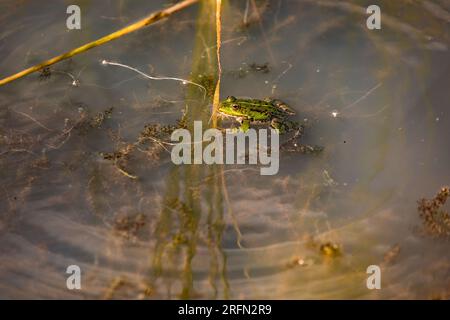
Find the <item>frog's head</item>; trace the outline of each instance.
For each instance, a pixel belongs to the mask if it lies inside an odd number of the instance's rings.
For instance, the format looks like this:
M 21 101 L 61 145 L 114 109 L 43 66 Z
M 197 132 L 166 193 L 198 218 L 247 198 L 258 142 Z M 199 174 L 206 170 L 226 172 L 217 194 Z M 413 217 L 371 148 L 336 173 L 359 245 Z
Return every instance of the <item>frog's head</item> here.
M 241 107 L 238 102 L 238 101 L 239 100 L 232 96 L 230 96 L 221 102 L 220 102 L 218 110 L 220 114 L 227 116 L 233 116 L 238 117 L 243 116 L 245 115 Z

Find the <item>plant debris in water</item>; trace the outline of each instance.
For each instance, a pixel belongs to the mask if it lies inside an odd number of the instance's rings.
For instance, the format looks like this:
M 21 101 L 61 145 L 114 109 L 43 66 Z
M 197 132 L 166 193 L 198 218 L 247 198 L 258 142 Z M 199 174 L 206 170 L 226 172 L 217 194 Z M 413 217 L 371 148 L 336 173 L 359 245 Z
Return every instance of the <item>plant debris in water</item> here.
M 130 144 L 125 144 L 124 146 L 115 151 L 110 153 L 106 152 L 101 152 L 100 154 L 103 158 L 104 160 L 108 160 L 113 162 L 115 167 L 124 175 L 132 179 L 137 179 L 137 176 L 134 175 L 128 172 L 125 168 L 128 161 L 130 157 L 130 155 L 134 149 L 134 145 Z
M 121 288 L 127 285 L 127 281 L 126 278 L 120 277 L 118 277 L 113 280 L 110 285 L 107 289 L 104 295 L 104 299 L 106 300 L 110 300 L 114 298 L 115 293 Z
M 320 251 L 324 256 L 329 257 L 337 257 L 341 255 L 342 253 L 341 247 L 337 244 L 331 242 L 327 242 L 321 245 L 320 246 Z
M 256 24 L 261 23 L 261 19 L 264 14 L 269 8 L 270 5 L 268 0 L 257 1 L 253 0 L 246 0 L 246 6 L 245 11 L 241 21 L 239 23 L 236 28 L 237 31 L 247 31 L 251 26 Z
M 113 107 L 110 108 L 102 112 L 100 112 L 95 116 L 89 119 L 89 126 L 93 128 L 98 128 L 102 126 L 103 122 L 111 117 L 113 111 Z
M 305 145 L 294 143 L 290 141 L 289 141 L 281 146 L 281 150 L 288 152 L 296 152 L 304 154 L 309 154 L 316 155 L 320 154 L 323 150 L 324 148 L 321 146 L 314 145 L 314 146 L 309 145 Z
M 330 261 L 343 255 L 342 246 L 336 243 L 330 241 L 322 242 L 309 235 L 305 236 L 305 247 L 315 252 L 315 256 L 318 253 L 326 259 L 324 260 Z M 315 258 L 306 256 L 293 256 L 288 262 L 284 264 L 284 269 L 291 269 L 299 267 L 306 267 L 314 265 L 317 261 Z
M 124 276 L 119 276 L 112 279 L 103 296 L 103 299 L 107 300 L 120 299 L 144 299 L 152 296 L 155 291 L 153 287 L 144 281 L 138 281 L 140 282 L 133 281 Z
M 138 177 L 128 172 L 126 168 L 133 152 L 137 149 L 147 155 L 150 160 L 157 160 L 160 158 L 160 154 L 163 150 L 167 150 L 166 145 L 170 145 L 170 136 L 176 129 L 188 127 L 184 116 L 174 125 L 168 124 L 167 125 L 157 124 L 147 124 L 140 133 L 136 142 L 132 143 L 128 143 L 121 141 L 117 137 L 114 139 L 118 140 L 120 146 L 114 152 L 101 152 L 100 154 L 104 160 L 112 161 L 117 169 L 124 175 L 132 179 L 137 179 Z M 105 117 L 98 115 L 99 121 Z
M 271 70 L 271 69 L 268 62 L 261 64 L 253 63 L 249 64 L 249 65 L 245 63 L 244 62 L 243 67 L 241 67 L 237 70 L 230 71 L 229 73 L 233 76 L 237 78 L 244 78 L 248 75 L 250 74 L 257 73 L 268 74 Z
M 430 200 L 424 198 L 418 201 L 418 209 L 420 217 L 423 223 L 423 230 L 425 234 L 435 237 L 448 238 L 450 237 L 450 218 L 449 213 L 442 209 L 450 195 L 450 188 L 446 186 L 441 188 L 441 189 L 434 198 Z
M 127 239 L 137 238 L 138 233 L 146 224 L 147 220 L 145 215 L 141 213 L 133 215 L 125 215 L 117 217 L 114 222 L 114 228 L 115 232 Z
M 89 129 L 98 128 L 96 129 L 101 128 L 105 121 L 111 117 L 113 111 L 113 107 L 111 107 L 107 109 L 96 114 L 92 116 L 88 116 L 87 112 L 83 111 L 81 111 L 81 118 L 74 126 L 74 128 L 79 130 L 79 132 L 83 134 L 88 133 Z
M 330 241 L 324 242 L 319 241 L 313 238 L 313 237 L 309 235 L 307 236 L 306 237 L 306 247 L 315 251 L 317 251 L 323 255 L 324 256 L 330 258 L 335 258 L 343 255 L 342 247 L 340 244 L 333 242 Z
M 39 78 L 39 80 L 44 81 L 42 80 L 47 80 L 51 77 L 52 73 L 50 68 L 48 67 L 45 68 L 40 71 Z
M 146 125 L 139 135 L 138 142 L 142 144 L 148 141 L 155 141 L 155 139 L 163 141 L 167 140 L 176 129 L 180 128 L 184 128 L 184 124 L 179 123 L 179 125 L 168 125 L 154 124 L 150 124 Z

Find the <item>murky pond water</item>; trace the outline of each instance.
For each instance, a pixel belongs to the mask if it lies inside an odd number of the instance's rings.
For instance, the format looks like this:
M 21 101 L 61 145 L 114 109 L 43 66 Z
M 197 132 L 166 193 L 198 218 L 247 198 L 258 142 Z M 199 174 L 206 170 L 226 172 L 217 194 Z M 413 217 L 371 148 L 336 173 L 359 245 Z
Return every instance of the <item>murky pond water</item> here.
M 297 112 L 296 119 L 307 123 L 303 142 L 325 147 L 320 155 L 281 153 L 279 174 L 261 177 L 258 167 L 250 165 L 173 165 L 164 144 L 149 140 L 132 148 L 146 126 L 175 124 L 185 113 L 188 122 L 202 119 L 206 125 L 211 115 L 212 100 L 195 87 L 174 81 L 151 81 L 121 67 L 100 65 L 102 60 L 123 63 L 155 76 L 177 77 L 201 83 L 211 92 L 217 79 L 214 6 L 207 2 L 193 6 L 161 22 L 51 67 L 49 73 L 36 73 L 0 88 L 0 298 L 232 298 L 317 299 L 340 298 L 450 298 L 450 259 L 448 238 L 424 235 L 416 203 L 420 198 L 431 198 L 450 181 L 449 49 L 450 43 L 450 1 L 376 1 L 382 9 L 382 30 L 368 30 L 366 8 L 375 1 L 288 0 L 242 1 L 223 2 L 220 97 L 231 95 L 256 98 L 275 97 L 287 102 Z M 116 30 L 150 13 L 170 5 L 169 1 L 70 1 L 82 8 L 82 30 L 68 31 L 65 26 L 67 1 L 0 1 L 0 78 Z M 82 291 L 66 289 L 66 267 L 77 264 L 82 269 Z M 382 272 L 382 290 L 367 290 L 367 266 L 379 265 Z

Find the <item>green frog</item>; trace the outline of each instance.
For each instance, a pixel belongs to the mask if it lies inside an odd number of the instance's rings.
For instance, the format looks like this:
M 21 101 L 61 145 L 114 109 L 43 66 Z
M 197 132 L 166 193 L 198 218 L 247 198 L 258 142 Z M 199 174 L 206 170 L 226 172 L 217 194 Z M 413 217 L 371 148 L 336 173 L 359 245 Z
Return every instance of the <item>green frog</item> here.
M 280 134 L 295 130 L 300 131 L 301 127 L 297 122 L 289 120 L 289 116 L 295 115 L 295 112 L 287 105 L 280 100 L 267 98 L 263 100 L 238 98 L 231 96 L 221 102 L 218 110 L 221 115 L 236 119 L 241 124 L 239 129 L 245 132 L 249 129 L 250 124 L 268 124 Z

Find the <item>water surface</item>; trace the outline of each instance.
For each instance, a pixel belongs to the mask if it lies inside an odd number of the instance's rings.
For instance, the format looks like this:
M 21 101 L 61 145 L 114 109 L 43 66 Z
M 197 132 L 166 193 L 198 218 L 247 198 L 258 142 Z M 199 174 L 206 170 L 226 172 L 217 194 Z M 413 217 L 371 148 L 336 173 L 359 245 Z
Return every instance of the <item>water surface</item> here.
M 321 156 L 281 153 L 279 174 L 261 177 L 257 166 L 174 166 L 165 150 L 155 156 L 150 142 L 141 150 L 133 150 L 122 169 L 138 178 L 133 180 L 100 154 L 122 150 L 136 139 L 147 124 L 172 125 L 186 113 L 189 121 L 210 119 L 211 103 L 197 88 L 174 81 L 151 81 L 123 68 L 100 65 L 103 59 L 130 65 L 152 75 L 178 77 L 207 84 L 217 80 L 213 8 L 205 4 L 187 9 L 166 20 L 52 67 L 50 78 L 35 74 L 0 88 L 0 197 L 0 298 L 165 298 L 308 299 L 449 298 L 449 241 L 422 235 L 416 200 L 433 197 L 442 186 L 450 184 L 449 49 L 450 2 L 446 1 L 377 1 L 382 9 L 382 30 L 367 30 L 365 8 L 374 1 L 315 1 L 275 0 L 257 2 L 260 20 L 251 3 L 246 15 L 246 1 L 224 1 L 221 94 L 257 98 L 278 97 L 297 111 L 296 119 L 309 124 L 302 142 L 324 146 Z M 68 31 L 65 27 L 67 1 L 0 1 L 0 73 L 2 77 L 123 27 L 148 13 L 168 5 L 169 1 L 70 1 L 82 7 L 82 31 Z M 82 290 L 67 290 L 65 269 L 74 263 L 82 268 Z M 382 270 L 382 291 L 366 289 L 366 267 L 378 264 Z M 340 245 L 340 257 L 326 257 L 318 248 L 327 242 Z M 114 107 L 110 117 L 101 121 L 98 114 Z M 252 64 L 269 67 L 258 71 Z M 72 86 L 73 78 L 79 80 L 79 86 Z

